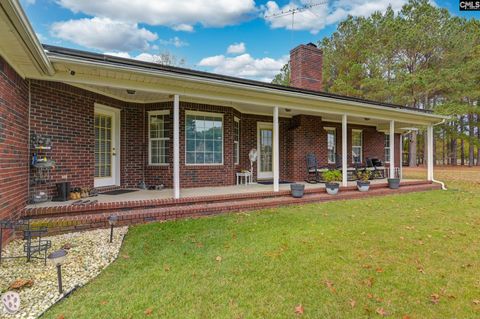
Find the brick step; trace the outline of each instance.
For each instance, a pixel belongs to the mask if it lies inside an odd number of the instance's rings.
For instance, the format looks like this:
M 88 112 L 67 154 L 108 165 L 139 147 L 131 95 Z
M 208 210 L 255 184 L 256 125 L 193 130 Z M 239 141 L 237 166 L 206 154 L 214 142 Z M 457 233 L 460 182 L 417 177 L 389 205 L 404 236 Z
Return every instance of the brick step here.
M 118 225 L 128 225 L 159 221 L 206 216 L 227 212 L 244 211 L 269 208 L 281 206 L 303 204 L 308 203 L 352 199 L 359 199 L 369 197 L 440 189 L 439 184 L 423 183 L 424 184 L 409 185 L 403 186 L 397 190 L 391 190 L 385 187 L 376 187 L 365 193 L 358 192 L 357 190 L 341 190 L 338 195 L 332 196 L 325 193 L 316 192 L 310 193 L 299 199 L 291 197 L 290 195 L 270 197 L 259 199 L 246 199 L 238 201 L 226 200 L 206 203 L 202 202 L 194 204 L 188 204 L 164 207 L 144 208 L 129 210 L 130 211 L 114 209 L 100 213 L 77 215 L 72 216 L 67 213 L 61 216 L 46 218 L 36 218 L 32 219 L 32 224 L 38 226 L 48 226 L 50 234 L 84 230 L 88 229 L 108 227 L 107 217 L 113 214 L 117 215 L 119 219 Z
M 191 205 L 203 203 L 209 203 L 231 201 L 256 200 L 286 196 L 290 196 L 290 190 L 284 190 L 277 192 L 269 191 L 263 192 L 230 194 L 190 197 L 186 197 L 178 199 L 169 198 L 164 199 L 125 201 L 97 203 L 92 205 L 80 205 L 76 206 L 70 205 L 64 205 L 45 207 L 33 207 L 22 210 L 22 217 L 33 218 L 62 216 L 66 214 L 73 216 L 97 213 L 101 213 L 105 211 L 120 210 L 126 210 L 126 211 L 159 207 L 173 207 L 181 205 Z M 402 187 L 408 186 L 430 184 L 428 181 L 406 181 L 401 183 Z M 325 193 L 325 188 L 310 188 L 305 190 L 305 194 L 310 194 Z M 384 188 L 388 187 L 386 183 L 380 184 L 372 184 L 370 187 L 371 190 Z M 340 191 L 357 191 L 356 185 L 347 187 L 342 187 Z

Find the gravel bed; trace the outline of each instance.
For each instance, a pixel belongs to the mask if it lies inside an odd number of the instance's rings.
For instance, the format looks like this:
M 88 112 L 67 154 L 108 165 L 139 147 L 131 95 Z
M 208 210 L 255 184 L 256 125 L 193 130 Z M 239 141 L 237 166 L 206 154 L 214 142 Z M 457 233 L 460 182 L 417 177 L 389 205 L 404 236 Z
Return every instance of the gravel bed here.
M 118 255 L 123 239 L 129 227 L 116 227 L 114 231 L 113 243 L 109 243 L 110 229 L 103 229 L 45 237 L 44 239 L 51 240 L 52 246 L 49 253 L 61 248 L 65 245 L 70 246 L 67 257 L 62 267 L 63 290 L 65 295 L 76 287 L 84 285 L 95 277 L 111 263 L 115 260 Z M 7 314 L 0 300 L 0 318 L 37 318 L 46 310 L 62 298 L 58 291 L 56 267 L 48 262 L 45 267 L 43 260 L 35 259 L 28 263 L 24 257 L 19 259 L 5 259 L 0 266 L 0 290 L 2 294 L 7 291 L 11 283 L 18 279 L 33 280 L 33 286 L 15 290 L 20 294 L 21 302 L 20 311 L 13 315 Z M 23 252 L 23 240 L 15 240 L 5 247 L 3 256 L 7 256 L 13 253 Z

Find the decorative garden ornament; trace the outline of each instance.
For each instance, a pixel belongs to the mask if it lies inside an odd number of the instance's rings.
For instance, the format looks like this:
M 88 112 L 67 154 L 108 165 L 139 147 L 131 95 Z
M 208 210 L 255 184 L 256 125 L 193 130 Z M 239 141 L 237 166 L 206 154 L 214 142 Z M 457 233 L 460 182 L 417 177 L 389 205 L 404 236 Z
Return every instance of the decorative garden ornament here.
M 7 291 L 7 292 L 3 294 L 1 299 L 5 309 L 6 313 L 10 314 L 14 314 L 19 311 L 20 307 L 20 295 L 16 292 L 11 291 Z

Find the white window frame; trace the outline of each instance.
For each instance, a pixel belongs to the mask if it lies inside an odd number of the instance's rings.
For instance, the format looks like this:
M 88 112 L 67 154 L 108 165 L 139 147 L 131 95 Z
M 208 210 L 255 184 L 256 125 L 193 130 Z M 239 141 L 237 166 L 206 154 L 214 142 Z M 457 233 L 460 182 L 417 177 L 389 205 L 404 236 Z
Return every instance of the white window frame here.
M 170 137 L 158 138 L 151 138 L 151 134 L 150 129 L 151 125 L 151 116 L 162 115 L 170 115 L 170 111 L 168 110 L 158 110 L 154 111 L 149 111 L 147 112 L 148 116 L 148 160 L 149 166 L 169 166 L 170 164 L 168 158 L 166 163 L 152 163 L 151 158 L 152 160 L 152 154 L 151 150 L 152 146 L 152 140 L 159 140 L 170 141 Z
M 351 152 L 352 160 L 352 164 L 355 164 L 354 156 L 354 152 L 353 151 L 354 147 L 360 147 L 360 163 L 363 163 L 363 130 L 359 129 L 352 129 L 352 134 L 351 141 L 352 147 Z M 353 137 L 354 133 L 360 133 L 361 136 L 360 141 L 361 145 L 354 145 L 353 142 Z
M 234 160 L 234 165 L 239 165 L 240 159 L 240 151 L 239 147 L 240 137 L 241 132 L 240 131 L 240 120 L 239 118 L 235 116 L 234 119 Z M 236 125 L 238 125 L 238 137 L 237 139 L 236 132 Z
M 384 138 L 384 151 L 385 163 L 389 163 L 390 161 L 390 135 L 389 133 L 385 133 Z M 388 141 L 388 146 L 386 146 L 386 145 Z M 387 159 L 388 156 L 388 161 Z
M 327 136 L 327 160 L 328 164 L 336 164 L 336 147 L 337 139 L 336 128 L 334 127 L 324 127 L 325 132 L 326 130 Z M 329 132 L 332 132 L 333 130 L 334 141 L 333 150 L 334 156 L 334 160 L 332 161 L 330 160 L 328 152 L 328 136 Z
M 224 114 L 222 113 L 207 112 L 197 111 L 191 111 L 187 110 L 186 112 L 185 110 L 185 122 L 184 126 L 185 130 L 185 135 L 184 139 L 185 143 L 184 151 L 185 159 L 184 161 L 186 166 L 223 166 L 224 164 L 224 142 L 225 138 L 224 129 Z M 187 116 L 189 115 L 196 115 L 201 116 L 216 117 L 221 118 L 222 124 L 222 162 L 220 163 L 187 163 Z

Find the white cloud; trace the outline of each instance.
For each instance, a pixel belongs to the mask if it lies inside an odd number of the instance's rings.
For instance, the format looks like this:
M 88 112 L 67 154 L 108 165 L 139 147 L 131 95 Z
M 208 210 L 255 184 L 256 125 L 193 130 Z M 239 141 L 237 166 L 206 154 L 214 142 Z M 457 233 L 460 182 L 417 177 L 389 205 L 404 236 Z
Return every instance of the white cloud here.
M 53 35 L 63 40 L 67 40 L 85 47 L 109 51 L 108 50 L 128 51 L 136 49 L 146 49 L 150 47 L 150 42 L 158 39 L 157 35 L 144 28 L 139 28 L 136 23 L 130 23 L 115 21 L 108 18 L 103 18 L 95 17 L 90 19 L 86 18 L 82 19 L 57 22 L 52 25 L 51 30 Z
M 192 25 L 184 24 L 180 24 L 172 27 L 172 29 L 176 31 L 193 32 L 194 30 L 193 26 Z
M 238 43 L 235 43 L 230 45 L 227 49 L 227 53 L 232 54 L 241 54 L 245 52 L 246 50 L 245 44 L 242 42 Z
M 315 34 L 325 27 L 339 22 L 344 19 L 349 15 L 356 16 L 368 16 L 377 11 L 385 11 L 390 4 L 394 11 L 399 11 L 403 5 L 408 1 L 406 0 L 392 0 L 388 1 L 368 0 L 336 0 L 328 2 L 328 4 L 316 6 L 306 10 L 295 13 L 293 30 L 308 30 L 312 33 Z M 300 2 L 296 1 L 292 1 L 280 8 L 276 1 L 267 2 L 264 13 L 265 19 L 272 28 L 284 28 L 290 30 L 292 29 L 292 14 L 276 16 L 271 16 L 296 8 L 302 7 L 311 3 L 309 0 L 300 0 Z
M 70 10 L 75 13 L 81 12 L 92 16 L 107 17 L 113 20 L 124 21 L 128 21 L 131 23 L 145 23 L 151 25 L 162 25 L 170 27 L 176 30 L 187 31 L 193 31 L 193 26 L 198 23 L 206 27 L 222 27 L 228 25 L 233 25 L 252 17 L 257 11 L 254 0 L 192 0 L 188 1 L 168 0 L 105 0 L 99 1 L 89 0 L 56 0 L 61 6 Z
M 226 57 L 222 55 L 207 57 L 201 60 L 198 65 L 212 70 L 213 72 L 228 75 L 253 79 L 268 82 L 270 82 L 273 78 L 280 70 L 284 64 L 288 62 L 288 57 L 283 57 L 279 59 L 275 59 L 267 57 L 263 58 L 254 58 L 247 53 L 246 53 L 233 57 Z
M 182 47 L 190 45 L 188 43 L 180 39 L 180 38 L 176 36 L 168 40 L 160 40 L 160 43 L 164 45 L 172 45 L 178 48 L 178 47 Z

